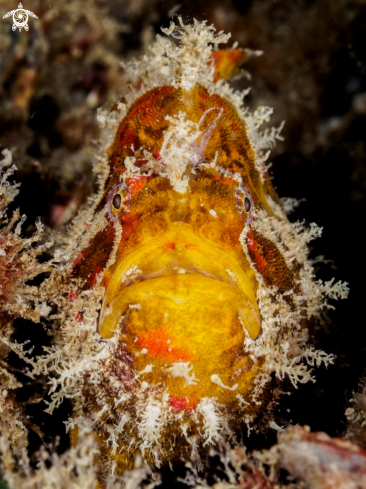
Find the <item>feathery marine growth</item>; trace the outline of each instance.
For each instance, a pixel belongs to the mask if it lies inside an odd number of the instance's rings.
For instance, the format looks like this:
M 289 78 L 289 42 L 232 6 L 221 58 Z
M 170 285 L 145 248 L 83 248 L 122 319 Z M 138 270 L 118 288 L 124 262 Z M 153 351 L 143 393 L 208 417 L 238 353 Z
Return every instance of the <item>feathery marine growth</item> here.
M 101 146 L 96 167 L 100 190 L 79 213 L 56 248 L 51 274 L 40 287 L 40 297 L 58 311 L 51 316 L 55 343 L 30 366 L 30 375 L 46 374 L 49 379 L 51 400 L 47 410 L 51 415 L 65 397 L 72 399 L 73 413 L 67 424 L 72 439 L 78 444 L 78 425 L 89 421 L 100 451 L 95 460 L 100 480 L 132 468 L 138 455 L 154 468 L 183 456 L 199 465 L 201 456 L 211 447 L 231 438 L 239 426 L 256 431 L 265 429 L 274 422 L 273 407 L 280 395 L 285 377 L 294 385 L 314 380 L 312 366 L 332 363 L 333 357 L 309 345 L 309 331 L 315 329 L 329 300 L 348 296 L 346 284 L 316 280 L 306 244 L 321 234 L 321 228 L 289 222 L 286 215 L 291 206 L 283 204 L 274 190 L 265 163 L 276 140 L 281 138 L 281 127 L 261 130 L 262 124 L 268 122 L 272 109 L 260 106 L 253 114 L 244 105 L 245 92 L 235 92 L 226 81 L 252 52 L 236 48 L 214 51 L 211 45 L 226 44 L 230 37 L 199 21 L 185 26 L 180 18 L 178 27 L 173 23 L 140 60 L 123 64 L 130 79 L 130 90 L 109 109 L 100 110 L 97 116 L 102 128 Z

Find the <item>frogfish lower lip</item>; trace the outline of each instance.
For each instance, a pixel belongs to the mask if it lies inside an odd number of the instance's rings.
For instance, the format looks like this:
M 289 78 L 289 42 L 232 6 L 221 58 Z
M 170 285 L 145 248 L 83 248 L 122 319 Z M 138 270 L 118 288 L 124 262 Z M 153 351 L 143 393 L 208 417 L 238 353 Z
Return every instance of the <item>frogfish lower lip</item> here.
M 170 324 L 184 316 L 192 322 L 198 311 L 206 311 L 207 317 L 220 322 L 216 309 L 218 302 L 225 304 L 244 327 L 253 340 L 260 333 L 261 321 L 255 294 L 255 280 L 251 269 L 244 270 L 234 254 L 216 247 L 196 234 L 191 225 L 183 222 L 177 222 L 169 225 L 164 234 L 143 244 L 116 265 L 107 288 L 99 320 L 99 333 L 105 339 L 111 338 L 119 324 L 122 316 L 131 308 L 139 310 L 141 318 L 148 312 L 152 315 L 151 306 L 170 309 Z M 141 278 L 131 285 L 131 277 Z

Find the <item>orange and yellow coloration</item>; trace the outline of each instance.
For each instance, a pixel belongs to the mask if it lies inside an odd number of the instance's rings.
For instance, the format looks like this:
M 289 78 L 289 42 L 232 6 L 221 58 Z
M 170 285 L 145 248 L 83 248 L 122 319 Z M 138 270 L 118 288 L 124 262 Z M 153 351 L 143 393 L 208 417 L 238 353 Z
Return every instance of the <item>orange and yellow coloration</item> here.
M 179 29 L 173 24 L 164 32 L 180 39 L 179 47 L 159 37 L 147 56 L 125 67 L 131 78 L 131 92 L 109 111 L 100 112 L 99 119 L 111 141 L 106 150 L 105 181 L 83 239 L 79 240 L 72 267 L 65 334 L 65 361 L 58 371 L 62 391 L 54 394 L 54 406 L 73 384 L 76 414 L 90 419 L 102 448 L 101 472 L 119 472 L 132 464 L 137 453 L 150 463 L 158 465 L 182 456 L 196 460 L 204 448 L 230 436 L 237 427 L 244 424 L 255 429 L 270 423 L 271 403 L 279 392 L 279 383 L 286 374 L 294 384 L 313 379 L 303 360 L 330 363 L 332 358 L 307 346 L 308 323 L 318 316 L 326 295 L 347 294 L 342 284 L 323 284 L 314 281 L 312 268 L 307 259 L 306 243 L 320 232 L 316 225 L 307 231 L 299 224 L 291 225 L 270 181 L 265 164 L 267 151 L 280 136 L 278 128 L 259 132 L 259 126 L 269 118 L 270 109 L 261 107 L 252 115 L 243 106 L 243 94 L 234 93 L 223 78 L 231 75 L 246 55 L 244 51 L 213 52 L 210 43 L 225 43 L 229 37 L 200 22 L 185 27 L 181 21 Z M 75 399 L 75 384 L 80 395 Z

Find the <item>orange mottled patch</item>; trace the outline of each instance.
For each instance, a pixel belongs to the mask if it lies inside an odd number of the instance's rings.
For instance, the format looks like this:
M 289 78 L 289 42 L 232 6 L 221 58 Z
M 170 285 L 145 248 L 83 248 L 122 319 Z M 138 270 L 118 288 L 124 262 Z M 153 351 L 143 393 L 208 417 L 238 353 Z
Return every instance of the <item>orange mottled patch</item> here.
M 144 332 L 139 335 L 137 344 L 141 348 L 147 350 L 148 354 L 163 361 L 171 363 L 191 360 L 193 355 L 188 349 L 174 346 L 174 340 L 165 327 L 161 327 L 154 330 Z
M 123 163 L 125 155 L 133 156 L 134 154 L 132 147 L 136 149 L 143 147 L 150 151 L 158 153 L 163 141 L 163 131 L 167 129 L 170 124 L 165 119 L 165 115 L 170 111 L 165 109 L 166 105 L 171 105 L 172 99 L 172 95 L 176 93 L 175 87 L 164 86 L 152 90 L 141 96 L 131 107 L 128 114 L 123 120 L 119 126 L 115 140 L 112 146 L 113 156 L 111 160 L 112 170 Z M 122 151 L 126 149 L 126 154 Z
M 240 233 L 241 235 L 241 229 L 234 226 L 232 218 L 228 217 L 227 222 L 225 227 L 225 231 L 230 238 L 233 243 L 239 243 Z
M 211 94 L 204 88 L 197 85 L 186 93 L 182 89 L 169 86 L 155 88 L 145 93 L 133 103 L 127 115 L 120 124 L 114 141 L 109 150 L 109 157 L 111 168 L 111 177 L 108 185 L 109 189 L 119 181 L 120 176 L 125 170 L 125 158 L 135 156 L 142 148 L 149 151 L 159 160 L 165 132 L 171 125 L 165 116 L 175 116 L 181 111 L 185 112 L 187 119 L 197 123 L 201 120 L 202 116 L 206 113 L 200 128 L 204 131 L 213 124 L 217 117 L 217 111 L 222 108 L 222 114 L 202 154 L 202 158 L 208 161 L 217 160 L 217 165 L 236 173 L 240 173 L 243 179 L 243 183 L 250 193 L 256 206 L 261 199 L 265 205 L 264 193 L 269 193 L 274 200 L 279 201 L 269 179 L 263 182 L 254 162 L 255 155 L 248 136 L 245 125 L 236 112 L 232 104 L 217 94 Z M 214 61 L 220 62 L 222 67 L 228 65 L 224 70 L 226 77 L 230 64 L 242 62 L 247 55 L 245 51 L 240 50 L 216 51 L 218 59 Z M 236 183 L 233 179 L 219 177 L 221 183 L 235 187 Z M 214 106 L 217 110 L 210 111 Z
M 250 230 L 247 235 L 247 239 L 249 255 L 256 268 L 262 276 L 265 282 L 269 286 L 274 286 L 278 287 L 279 291 L 283 292 L 295 287 L 293 271 L 290 271 L 283 256 L 277 246 L 270 240 L 254 230 Z
M 240 73 L 240 66 L 245 62 L 248 57 L 248 52 L 243 49 L 228 49 L 226 50 L 221 50 L 213 51 L 212 56 L 215 66 L 214 81 L 216 82 L 221 79 L 227 79 L 231 77 L 236 74 Z M 209 65 L 213 62 L 211 61 L 207 64 Z
M 136 194 L 139 191 L 143 189 L 146 183 L 147 182 L 152 179 L 152 177 L 142 176 L 138 177 L 132 177 L 127 179 L 126 182 L 132 195 Z
M 228 185 L 232 187 L 237 187 L 237 181 L 232 178 L 224 177 L 221 176 L 216 174 L 214 174 L 211 176 L 212 180 L 214 180 L 219 182 L 222 184 Z
M 124 240 L 127 240 L 130 236 L 135 230 L 137 226 L 141 219 L 141 215 L 136 215 L 134 216 L 128 213 L 123 223 L 123 230 L 122 235 Z

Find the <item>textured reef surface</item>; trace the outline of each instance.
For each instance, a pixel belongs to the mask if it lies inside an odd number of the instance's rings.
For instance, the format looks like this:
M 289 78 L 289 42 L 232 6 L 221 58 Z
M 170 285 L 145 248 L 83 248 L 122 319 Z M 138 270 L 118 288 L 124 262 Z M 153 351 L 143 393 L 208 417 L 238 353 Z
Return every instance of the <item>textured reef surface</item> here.
M 57 12 L 74 21 L 74 36 L 59 32 L 60 15 L 45 12 L 32 43 L 23 45 L 17 59 L 7 38 L 3 90 L 9 90 L 3 109 L 3 156 L 0 187 L 2 228 L 0 234 L 1 396 L 0 447 L 2 474 L 9 487 L 140 487 L 170 484 L 210 487 L 274 487 L 364 487 L 365 451 L 356 444 L 364 445 L 364 393 L 355 393 L 346 414 L 349 423 L 343 440 L 291 426 L 284 413 L 288 395 L 317 378 L 314 368 L 335 363 L 335 355 L 315 339 L 329 324 L 327 312 L 335 299 L 348 297 L 347 283 L 317 278 L 316 269 L 325 258 L 309 259 L 309 243 L 323 231 L 316 223 L 290 222 L 286 216 L 298 207 L 297 199 L 280 199 L 272 186 L 268 158 L 276 142 L 283 144 L 283 124 L 268 126 L 273 109 L 248 102 L 249 89 L 237 90 L 230 80 L 246 74 L 241 68 L 243 61 L 259 59 L 261 52 L 228 45 L 230 36 L 203 22 L 172 22 L 138 60 L 123 62 L 120 68 L 107 44 L 116 47 L 116 37 L 129 30 L 105 14 L 103 27 L 96 20 L 103 10 L 97 2 L 87 9 L 66 7 Z M 39 219 L 24 231 L 25 216 L 15 209 L 19 187 L 13 176 L 18 157 L 20 172 L 26 175 L 32 165 L 42 169 L 44 181 L 56 180 L 60 162 L 67 162 L 56 194 L 51 189 L 45 228 Z M 42 85 L 53 74 L 51 64 L 64 65 L 62 76 L 69 80 L 64 93 L 42 96 Z M 58 95 L 63 116 L 54 105 L 49 126 L 38 114 Z M 47 26 L 52 36 L 59 36 L 52 55 L 41 41 Z M 61 446 L 43 425 L 45 415 L 61 440 Z M 45 58 L 38 67 L 31 62 L 35 50 Z M 100 42 L 85 55 L 85 43 L 91 47 L 95 36 Z M 169 467 L 179 473 L 173 483 Z M 48 413 L 39 416 L 39 405 Z M 28 61 L 19 66 L 19 57 Z M 275 444 L 273 433 L 280 432 Z

